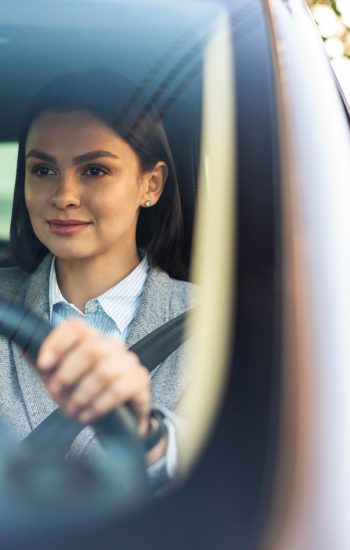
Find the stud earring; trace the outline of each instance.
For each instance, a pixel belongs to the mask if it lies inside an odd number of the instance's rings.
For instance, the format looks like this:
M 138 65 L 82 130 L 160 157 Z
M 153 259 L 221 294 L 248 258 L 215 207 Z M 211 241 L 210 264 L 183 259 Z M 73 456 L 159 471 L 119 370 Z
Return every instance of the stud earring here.
M 144 204 L 143 206 L 146 207 L 151 207 L 152 205 L 152 204 L 151 200 L 148 199 Z

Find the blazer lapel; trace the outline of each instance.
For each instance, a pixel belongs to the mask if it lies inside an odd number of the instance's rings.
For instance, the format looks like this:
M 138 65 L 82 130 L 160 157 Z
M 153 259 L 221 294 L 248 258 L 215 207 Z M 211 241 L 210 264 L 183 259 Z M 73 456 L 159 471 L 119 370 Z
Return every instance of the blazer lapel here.
M 24 358 L 19 348 L 15 345 L 11 343 L 18 378 L 30 424 L 33 429 L 45 419 L 57 406 L 48 394 L 43 384 L 34 369 Z M 30 277 L 25 296 L 24 307 L 29 309 L 45 320 L 49 321 L 49 275 L 52 257 L 50 254 L 46 256 L 37 269 Z
M 170 319 L 170 302 L 172 286 L 172 281 L 166 273 L 158 268 L 151 268 L 148 275 L 143 292 L 142 299 L 131 326 L 126 342 L 129 347 Z

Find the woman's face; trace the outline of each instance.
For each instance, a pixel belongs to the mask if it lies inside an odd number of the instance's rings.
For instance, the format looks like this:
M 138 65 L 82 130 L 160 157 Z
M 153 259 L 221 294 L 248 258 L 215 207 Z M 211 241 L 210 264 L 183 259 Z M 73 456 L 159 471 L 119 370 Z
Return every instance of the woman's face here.
M 142 174 L 138 157 L 129 145 L 102 121 L 85 111 L 61 112 L 48 111 L 40 115 L 33 123 L 28 134 L 26 145 L 25 199 L 34 231 L 38 239 L 57 257 L 67 261 L 111 254 L 119 258 L 136 252 L 136 226 L 140 207 L 149 199 L 154 203 L 159 195 L 151 194 L 156 180 L 150 173 Z

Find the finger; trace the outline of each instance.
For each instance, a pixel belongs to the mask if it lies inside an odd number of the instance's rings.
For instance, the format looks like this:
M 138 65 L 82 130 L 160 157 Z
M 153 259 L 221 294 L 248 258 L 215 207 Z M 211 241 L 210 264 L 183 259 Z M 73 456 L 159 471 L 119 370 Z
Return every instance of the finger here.
M 120 348 L 116 342 L 110 342 L 98 334 L 94 334 L 90 339 L 82 339 L 78 346 L 68 352 L 51 376 L 47 385 L 49 392 L 55 399 L 58 398 L 60 393 L 66 392 L 79 382 L 90 370 L 97 369 L 100 362 L 102 363 L 105 356 L 109 354 L 114 356 L 120 354 Z M 102 375 L 107 375 L 102 368 Z
M 87 338 L 97 332 L 93 329 L 89 327 L 79 319 L 74 318 L 67 321 L 56 327 L 52 330 L 44 341 L 39 351 L 36 363 L 38 370 L 44 372 L 48 371 L 54 368 L 64 356 L 77 346 L 83 338 Z
M 89 406 L 81 411 L 78 416 L 78 420 L 83 423 L 89 423 L 94 421 L 108 413 L 119 406 L 129 402 L 131 403 L 138 419 L 140 421 L 149 415 L 151 400 L 149 386 L 149 379 L 147 370 L 140 366 L 137 376 L 129 377 L 124 377 L 103 390 L 89 405 Z
M 78 385 L 73 388 L 66 400 L 66 406 L 68 414 L 75 416 L 82 409 L 88 407 L 97 396 L 107 387 L 115 381 L 119 377 L 124 375 L 120 372 L 124 367 L 118 368 L 115 361 L 111 361 L 108 359 L 99 364 L 97 368 L 93 368 L 85 374 L 85 375 L 80 381 Z

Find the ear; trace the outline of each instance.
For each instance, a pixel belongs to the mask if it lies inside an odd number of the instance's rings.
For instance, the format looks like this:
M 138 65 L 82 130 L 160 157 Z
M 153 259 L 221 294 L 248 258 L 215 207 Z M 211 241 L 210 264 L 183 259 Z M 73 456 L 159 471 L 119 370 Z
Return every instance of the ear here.
M 151 170 L 148 171 L 143 174 L 142 179 L 143 192 L 142 195 L 142 202 L 141 206 L 152 206 L 157 203 L 163 191 L 164 187 L 168 174 L 168 168 L 165 162 L 161 161 L 158 161 Z

